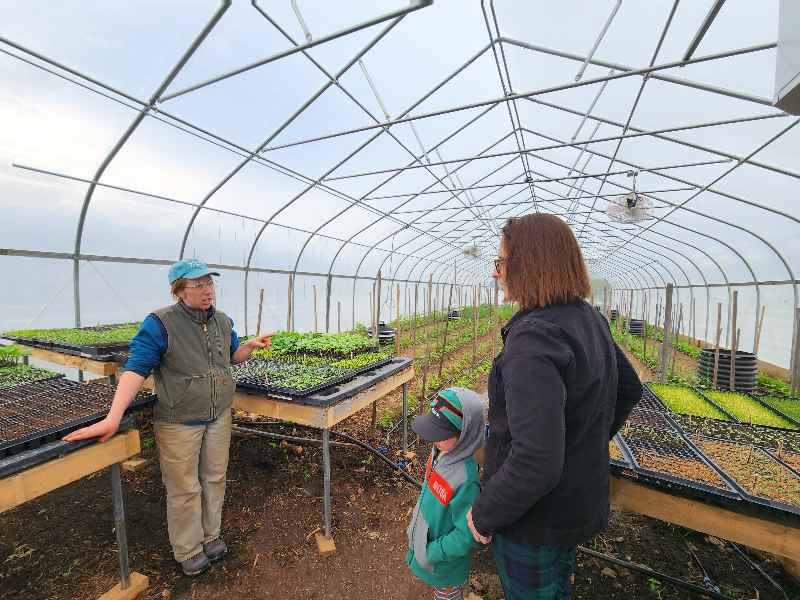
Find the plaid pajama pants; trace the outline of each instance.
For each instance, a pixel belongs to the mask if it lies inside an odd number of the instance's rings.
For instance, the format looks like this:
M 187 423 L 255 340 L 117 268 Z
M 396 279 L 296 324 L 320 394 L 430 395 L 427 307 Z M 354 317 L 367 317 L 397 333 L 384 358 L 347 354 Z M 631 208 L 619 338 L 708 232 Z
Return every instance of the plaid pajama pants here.
M 503 535 L 495 534 L 492 541 L 492 549 L 498 574 L 500 578 L 506 600 L 568 600 L 572 599 L 576 554 L 576 547 L 560 547 L 519 543 L 512 541 Z

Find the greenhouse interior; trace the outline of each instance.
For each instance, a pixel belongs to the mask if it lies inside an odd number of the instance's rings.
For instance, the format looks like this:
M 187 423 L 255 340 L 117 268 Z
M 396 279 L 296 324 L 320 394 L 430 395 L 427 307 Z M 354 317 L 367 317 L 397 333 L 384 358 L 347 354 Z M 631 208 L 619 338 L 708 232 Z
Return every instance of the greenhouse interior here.
M 488 415 L 486 453 L 490 452 L 498 392 L 492 392 L 510 327 L 532 308 L 507 291 L 509 227 L 537 215 L 552 215 L 572 233 L 592 288 L 580 301 L 642 381 L 641 394 L 608 444 L 610 518 L 607 527 L 577 545 L 569 585 L 547 598 L 800 599 L 800 4 L 792 0 L 563 0 L 378 0 L 369 3 L 290 0 L 83 2 L 4 2 L 0 34 L 0 264 L 5 293 L 0 314 L 0 599 L 430 598 L 432 585 L 416 576 L 410 519 L 430 487 L 432 448 L 412 424 L 442 417 L 437 408 L 452 388 L 476 391 Z M 193 454 L 192 495 L 203 515 L 199 553 L 181 550 L 180 514 L 191 514 L 168 458 L 172 425 L 203 433 Z M 468 577 L 444 598 L 515 599 L 498 555 L 499 529 L 490 547 L 475 540 Z M 174 342 L 193 335 L 211 390 L 211 419 L 195 422 L 187 405 L 196 377 Z M 212 430 L 230 414 L 221 470 L 210 476 Z M 230 353 L 211 350 L 230 331 Z M 523 399 L 538 416 L 536 388 Z

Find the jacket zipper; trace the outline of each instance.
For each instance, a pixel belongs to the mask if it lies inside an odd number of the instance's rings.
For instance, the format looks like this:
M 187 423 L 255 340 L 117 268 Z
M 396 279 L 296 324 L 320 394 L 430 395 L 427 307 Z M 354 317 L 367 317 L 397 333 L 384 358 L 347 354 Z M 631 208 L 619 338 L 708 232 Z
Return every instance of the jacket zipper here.
M 203 331 L 204 331 L 209 363 L 209 373 L 211 381 L 211 393 L 210 418 L 213 421 L 215 417 L 216 383 L 213 367 L 213 360 L 210 341 L 208 334 L 208 328 L 207 323 L 203 323 Z

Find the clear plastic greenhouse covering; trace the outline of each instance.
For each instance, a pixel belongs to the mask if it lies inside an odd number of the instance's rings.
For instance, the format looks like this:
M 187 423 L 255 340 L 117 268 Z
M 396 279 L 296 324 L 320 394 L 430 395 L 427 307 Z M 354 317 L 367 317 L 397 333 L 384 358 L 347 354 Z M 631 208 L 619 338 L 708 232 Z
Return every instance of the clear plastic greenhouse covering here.
M 724 337 L 729 338 L 730 296 L 738 290 L 740 348 L 750 350 L 761 306 L 767 306 L 760 355 L 781 366 L 790 365 L 800 266 L 800 129 L 797 118 L 774 107 L 779 1 L 547 1 L 477 0 L 313 2 L 303 0 L 86 2 L 0 2 L 0 247 L 3 287 L 0 328 L 132 321 L 169 299 L 164 266 L 181 257 L 199 257 L 222 271 L 218 299 L 243 331 L 254 331 L 258 293 L 263 288 L 265 327 L 286 328 L 288 274 L 294 273 L 295 328 L 313 328 L 312 304 L 319 303 L 323 329 L 340 310 L 344 327 L 368 321 L 373 283 L 381 271 L 384 310 L 390 310 L 399 284 L 402 312 L 410 311 L 415 289 L 448 284 L 488 286 L 501 228 L 508 217 L 536 212 L 554 213 L 569 222 L 580 242 L 600 296 L 607 285 L 616 303 L 633 291 L 637 310 L 662 302 L 667 283 L 691 313 L 696 336 L 712 341 L 717 302 L 724 303 Z M 614 218 L 626 196 L 640 199 L 641 219 Z

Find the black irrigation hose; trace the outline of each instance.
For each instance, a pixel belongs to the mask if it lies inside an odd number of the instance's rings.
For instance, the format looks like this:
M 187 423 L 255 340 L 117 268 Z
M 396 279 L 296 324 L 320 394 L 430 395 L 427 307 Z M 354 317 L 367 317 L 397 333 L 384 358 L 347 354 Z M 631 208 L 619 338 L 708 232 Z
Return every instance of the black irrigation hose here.
M 376 456 L 383 462 L 397 471 L 402 475 L 404 479 L 418 487 L 421 487 L 421 483 L 410 475 L 403 467 L 393 462 L 378 450 L 362 441 L 354 437 L 344 433 L 330 430 L 330 435 L 343 439 L 352 444 L 370 452 Z M 250 422 L 249 425 L 260 424 L 271 426 L 300 428 L 318 431 L 316 427 L 283 422 Z M 233 420 L 237 425 L 241 420 Z
M 790 600 L 784 589 L 759 565 L 754 561 L 735 543 L 727 541 L 744 559 L 749 565 L 755 569 L 771 584 L 781 593 L 786 600 Z
M 736 600 L 729 596 L 709 590 L 693 583 L 668 575 L 659 571 L 583 547 L 578 545 L 579 551 L 599 559 L 648 575 L 652 577 L 711 597 L 720 600 Z M 330 430 L 330 434 L 345 440 L 370 452 L 379 458 L 382 462 L 396 470 L 410 483 L 421 489 L 422 484 L 402 468 L 373 447 L 352 436 L 344 433 Z M 315 427 L 283 422 L 252 422 L 251 424 L 261 424 L 282 427 L 296 427 L 306 429 L 319 430 Z M 774 585 L 783 591 L 773 580 Z
M 728 596 L 705 588 L 699 585 L 668 575 L 645 566 L 636 564 L 613 556 L 592 550 L 582 546 L 578 546 L 579 551 L 590 556 L 648 575 L 653 578 L 667 582 L 719 600 L 736 600 Z

